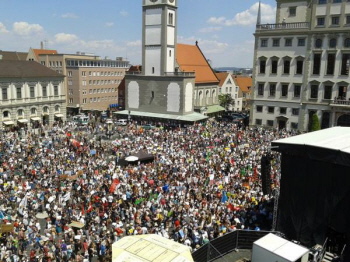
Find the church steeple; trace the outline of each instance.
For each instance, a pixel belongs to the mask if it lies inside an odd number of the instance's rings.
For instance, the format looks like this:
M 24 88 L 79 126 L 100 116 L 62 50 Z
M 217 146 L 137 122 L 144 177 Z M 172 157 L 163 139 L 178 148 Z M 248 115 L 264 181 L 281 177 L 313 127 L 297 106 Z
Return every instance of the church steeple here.
M 261 23 L 261 1 L 259 1 L 258 12 L 257 21 L 257 25 L 260 25 Z

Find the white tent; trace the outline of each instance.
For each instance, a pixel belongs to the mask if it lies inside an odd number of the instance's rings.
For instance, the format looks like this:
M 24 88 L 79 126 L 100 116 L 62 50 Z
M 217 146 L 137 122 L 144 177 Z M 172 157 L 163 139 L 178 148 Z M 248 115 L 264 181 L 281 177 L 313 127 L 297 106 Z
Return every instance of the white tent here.
M 112 246 L 112 262 L 193 262 L 193 259 L 191 255 L 190 248 L 187 246 L 174 241 L 170 240 L 158 235 L 150 234 L 145 235 L 139 235 L 123 237 L 122 239 L 116 242 Z

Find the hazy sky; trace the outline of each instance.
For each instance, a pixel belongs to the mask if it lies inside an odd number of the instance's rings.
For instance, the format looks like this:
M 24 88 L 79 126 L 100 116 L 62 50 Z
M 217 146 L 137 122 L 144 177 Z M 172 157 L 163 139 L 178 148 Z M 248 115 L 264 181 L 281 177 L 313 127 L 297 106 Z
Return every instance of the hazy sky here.
M 30 47 L 40 48 L 40 42 L 45 41 L 47 49 L 55 49 L 60 53 L 75 53 L 79 51 L 111 58 L 120 57 L 127 57 L 132 64 L 141 64 L 141 54 L 142 0 L 12 0 L 0 0 L 0 50 L 27 52 Z M 194 44 L 196 40 L 206 57 L 212 61 L 213 67 L 227 66 L 246 67 L 251 67 L 252 63 L 255 25 L 257 16 L 258 0 L 178 0 L 178 43 Z M 262 0 L 262 23 L 274 23 L 276 0 Z

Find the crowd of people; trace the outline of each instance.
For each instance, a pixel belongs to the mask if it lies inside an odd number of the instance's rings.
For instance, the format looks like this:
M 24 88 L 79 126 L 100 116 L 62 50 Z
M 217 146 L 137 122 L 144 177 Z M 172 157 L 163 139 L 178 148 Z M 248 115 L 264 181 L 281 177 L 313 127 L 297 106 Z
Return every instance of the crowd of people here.
M 84 261 L 111 261 L 112 244 L 127 235 L 158 234 L 191 247 L 193 251 L 213 239 L 238 229 L 256 230 L 271 229 L 273 210 L 273 201 L 271 197 L 262 193 L 260 174 L 260 161 L 262 156 L 268 152 L 271 140 L 293 135 L 291 132 L 247 127 L 231 123 L 211 120 L 183 127 L 164 128 L 162 123 L 153 129 L 143 129 L 140 122 L 134 121 L 123 127 L 116 127 L 113 140 L 102 139 L 96 135 L 105 128 L 99 122 L 79 129 L 73 124 L 68 122 L 63 125 L 49 128 L 38 133 L 29 131 L 3 132 L 0 147 L 0 218 L 2 223 L 0 229 L 0 261 Z M 155 158 L 144 162 L 136 160 L 127 164 L 122 159 L 141 151 L 151 155 Z M 278 177 L 279 159 L 274 158 L 271 173 L 272 178 Z

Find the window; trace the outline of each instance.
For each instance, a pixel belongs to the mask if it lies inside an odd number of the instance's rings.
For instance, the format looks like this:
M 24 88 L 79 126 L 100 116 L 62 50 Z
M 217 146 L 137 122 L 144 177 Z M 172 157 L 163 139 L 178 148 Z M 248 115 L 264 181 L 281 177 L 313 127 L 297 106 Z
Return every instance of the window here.
M 341 3 L 343 1 L 341 0 L 333 0 L 333 3 Z
M 350 15 L 347 15 L 346 18 L 346 24 L 349 25 L 350 23 Z
M 263 110 L 263 106 L 256 106 L 256 111 L 258 112 L 262 112 Z
M 344 47 L 349 48 L 350 46 L 350 38 L 346 38 L 344 41 Z
M 299 115 L 299 108 L 292 108 L 292 115 L 296 116 Z
M 327 2 L 327 0 L 318 0 L 318 3 L 321 4 L 326 4 Z
M 320 74 L 321 60 L 321 54 L 314 54 L 313 65 L 313 74 L 318 75 Z
M 327 69 L 326 74 L 328 75 L 332 75 L 334 74 L 335 62 L 335 54 L 333 53 L 329 53 L 327 59 Z
M 175 15 L 173 13 L 169 13 L 168 22 L 169 25 L 174 25 L 174 19 L 173 15 Z
M 35 96 L 35 87 L 34 86 L 30 86 L 30 98 L 34 98 Z
M 68 76 L 71 77 L 72 77 L 72 71 L 68 71 Z
M 288 84 L 282 84 L 281 96 L 283 97 L 287 97 L 288 93 Z
M 280 114 L 281 114 L 285 115 L 287 110 L 287 108 L 285 107 L 280 107 Z
M 342 57 L 341 74 L 342 75 L 349 75 L 350 59 L 350 54 L 343 54 Z
M 8 97 L 7 88 L 2 88 L 2 100 L 8 100 Z
M 279 47 L 280 45 L 280 39 L 273 39 L 273 47 Z
M 82 76 L 85 77 L 86 75 L 86 71 L 82 71 Z
M 21 99 L 22 97 L 22 88 L 20 87 L 16 87 L 16 95 L 17 99 Z
M 331 19 L 331 25 L 335 26 L 338 25 L 339 25 L 339 16 L 333 16 Z
M 155 72 L 155 68 L 153 66 L 152 68 L 152 74 L 156 73 Z
M 256 125 L 261 125 L 262 123 L 262 119 L 256 119 L 255 122 Z
M 330 38 L 329 45 L 330 48 L 335 48 L 337 44 L 337 39 L 333 38 L 331 40 Z
M 58 86 L 56 84 L 54 87 L 54 96 L 58 96 L 59 94 L 58 90 Z
M 323 17 L 318 17 L 317 20 L 317 26 L 324 26 L 325 24 L 325 18 Z
M 265 59 L 261 59 L 260 62 L 260 72 L 261 74 L 265 74 L 266 70 L 266 60 Z
M 303 74 L 303 62 L 305 61 L 301 60 L 297 60 L 296 64 L 297 66 L 296 70 L 296 74 Z
M 268 39 L 261 39 L 261 47 L 267 47 L 268 45 Z
M 73 85 L 73 83 L 70 79 L 68 82 L 68 85 Z
M 285 59 L 284 62 L 283 73 L 286 74 L 290 74 L 290 61 L 291 63 L 290 59 Z
M 264 84 L 263 83 L 259 83 L 258 86 L 258 94 L 259 96 L 263 96 L 264 94 Z
M 73 98 L 69 98 L 69 104 L 73 104 Z
M 327 100 L 331 99 L 332 95 L 332 87 L 331 85 L 327 85 L 325 86 L 324 87 L 324 99 L 328 99 Z
M 3 114 L 3 118 L 9 118 L 10 116 L 10 115 L 9 111 L 4 111 Z
M 286 38 L 285 41 L 285 46 L 292 46 L 292 38 Z
M 274 113 L 274 107 L 268 107 L 268 113 Z
M 296 16 L 296 8 L 298 7 L 289 7 L 289 16 Z
M 305 38 L 299 38 L 298 41 L 298 46 L 305 46 L 306 40 Z
M 23 117 L 24 113 L 24 110 L 23 109 L 19 109 L 17 112 L 17 114 L 19 117 Z
M 316 39 L 315 42 L 315 48 L 322 48 L 323 41 L 321 40 L 323 39 Z
M 31 108 L 31 115 L 36 115 L 37 113 L 37 112 L 36 108 Z
M 296 122 L 291 122 L 291 128 L 294 129 L 298 129 L 298 123 Z
M 277 74 L 278 64 L 278 60 L 272 60 L 271 65 L 271 74 Z
M 274 121 L 272 120 L 267 120 L 266 124 L 267 122 L 267 126 L 272 127 L 274 126 Z
M 269 95 L 272 97 L 275 97 L 276 91 L 276 84 L 270 84 L 269 87 L 269 91 L 270 91 Z
M 42 95 L 43 97 L 47 97 L 47 86 L 42 86 Z
M 296 98 L 300 97 L 301 91 L 301 85 L 294 85 L 294 97 L 296 97 Z
M 311 85 L 310 90 L 310 98 L 313 99 L 317 99 L 318 97 L 318 85 Z

